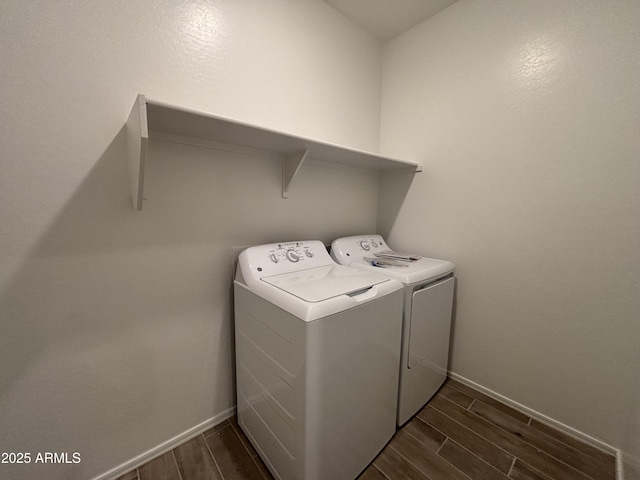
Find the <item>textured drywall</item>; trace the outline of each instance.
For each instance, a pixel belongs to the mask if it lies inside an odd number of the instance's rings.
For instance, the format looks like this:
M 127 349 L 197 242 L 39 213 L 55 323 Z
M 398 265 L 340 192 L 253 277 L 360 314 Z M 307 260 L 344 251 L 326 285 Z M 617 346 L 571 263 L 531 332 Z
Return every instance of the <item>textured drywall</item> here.
M 639 327 L 640 297 L 640 195 L 640 4 L 636 1 L 605 2 L 577 0 L 522 2 L 491 0 L 462 0 L 385 45 L 383 57 L 383 93 L 381 149 L 384 153 L 421 159 L 425 172 L 415 177 L 406 198 L 397 186 L 407 179 L 382 183 L 379 227 L 394 247 L 452 260 L 457 265 L 458 285 L 451 368 L 456 373 L 554 419 L 620 448 L 631 416 L 629 388 L 639 381 L 635 352 L 640 341 Z
M 0 479 L 91 479 L 235 406 L 230 312 L 233 246 L 297 239 L 318 239 L 328 242 L 355 229 L 371 231 L 376 227 L 377 176 L 313 163 L 300 172 L 287 200 L 281 199 L 281 164 L 279 159 L 169 144 L 152 144 L 147 170 L 144 210 L 134 213 L 129 196 L 123 125 L 138 93 L 166 102 L 288 132 L 363 149 L 378 149 L 381 52 L 379 45 L 321 0 L 76 2 L 8 1 L 0 4 L 0 226 L 0 452 L 31 452 L 32 464 L 0 464 Z M 80 464 L 35 464 L 35 455 L 43 452 L 80 453 Z

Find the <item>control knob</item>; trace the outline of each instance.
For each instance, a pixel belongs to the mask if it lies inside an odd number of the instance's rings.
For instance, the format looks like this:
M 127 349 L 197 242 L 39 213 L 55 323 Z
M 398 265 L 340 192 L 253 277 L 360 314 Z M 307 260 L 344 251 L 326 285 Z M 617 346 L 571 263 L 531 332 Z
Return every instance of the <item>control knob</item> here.
M 269 256 L 270 260 L 275 263 L 278 263 L 279 259 L 277 255 L 274 253 L 270 253 Z
M 288 250 L 286 254 L 287 259 L 293 263 L 295 263 L 299 261 L 300 260 L 300 256 L 299 255 L 296 251 L 292 250 Z
M 360 244 L 361 248 L 366 251 L 368 251 L 370 250 L 370 246 L 366 241 L 362 241 Z

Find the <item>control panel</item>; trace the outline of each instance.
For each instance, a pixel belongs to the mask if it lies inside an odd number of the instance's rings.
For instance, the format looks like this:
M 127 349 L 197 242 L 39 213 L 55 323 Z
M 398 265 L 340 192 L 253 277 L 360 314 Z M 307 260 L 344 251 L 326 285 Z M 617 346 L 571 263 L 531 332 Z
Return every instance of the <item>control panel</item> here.
M 359 246 L 361 250 L 366 252 L 373 251 L 377 251 L 381 249 L 378 247 L 384 247 L 384 243 L 381 237 L 375 237 L 371 238 L 364 238 L 355 240 L 355 244 Z
M 279 243 L 257 246 L 248 248 L 240 254 L 239 262 L 244 262 L 254 276 L 259 278 L 322 266 L 336 264 L 329 255 L 326 247 L 321 241 L 295 241 L 291 242 Z
M 362 236 L 344 237 L 333 242 L 331 249 L 331 256 L 339 263 L 347 265 L 352 262 L 360 260 L 364 257 L 371 257 L 374 252 L 381 252 L 389 249 L 381 235 L 364 235 Z
M 290 242 L 286 243 L 276 244 L 274 246 L 267 254 L 268 259 L 273 263 L 286 262 L 297 263 L 314 257 L 314 252 L 311 246 L 302 242 Z

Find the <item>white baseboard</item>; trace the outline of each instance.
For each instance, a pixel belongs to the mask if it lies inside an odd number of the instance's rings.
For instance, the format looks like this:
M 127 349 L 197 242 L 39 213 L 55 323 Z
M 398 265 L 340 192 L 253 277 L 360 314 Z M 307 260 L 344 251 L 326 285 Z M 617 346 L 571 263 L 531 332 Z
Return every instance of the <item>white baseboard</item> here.
M 623 480 L 622 455 L 620 450 L 600 440 L 530 408 L 474 382 L 453 372 L 449 371 L 448 374 L 451 378 L 479 391 L 525 414 L 530 417 L 565 433 L 581 441 L 597 448 L 616 457 L 616 462 L 617 480 Z
M 236 413 L 236 407 L 234 406 L 215 416 L 199 424 L 151 449 L 116 467 L 109 471 L 94 478 L 93 480 L 114 480 L 120 476 L 171 450 L 194 437 L 219 424 L 231 417 Z

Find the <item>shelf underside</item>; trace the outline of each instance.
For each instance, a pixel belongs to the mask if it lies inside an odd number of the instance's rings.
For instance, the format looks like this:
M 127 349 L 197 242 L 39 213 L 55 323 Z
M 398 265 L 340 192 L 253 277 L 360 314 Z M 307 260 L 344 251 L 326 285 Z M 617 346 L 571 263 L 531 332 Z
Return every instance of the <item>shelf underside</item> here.
M 247 124 L 210 114 L 186 109 L 146 99 L 145 95 L 138 95 L 127 122 L 132 197 L 135 210 L 141 210 L 143 198 L 144 174 L 148 149 L 147 144 L 149 140 L 168 141 L 192 145 L 216 148 L 223 144 L 254 149 L 281 156 L 283 163 L 283 180 L 282 197 L 286 198 L 290 186 L 306 159 L 312 159 L 379 171 L 400 170 L 410 172 L 418 172 L 423 169 L 416 163 L 392 158 L 351 148 L 303 138 Z
M 156 134 L 165 134 L 176 135 L 188 139 L 202 140 L 260 149 L 285 155 L 300 154 L 308 150 L 307 157 L 319 160 L 346 164 L 363 168 L 382 170 L 402 168 L 418 170 L 419 164 L 391 158 L 346 147 L 320 142 L 266 129 L 211 115 L 177 108 L 147 100 L 147 110 L 149 135 L 152 140 Z

